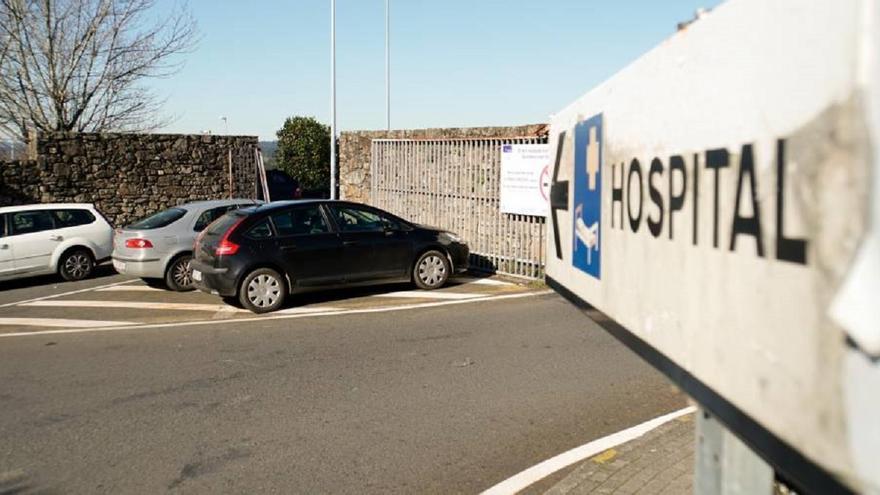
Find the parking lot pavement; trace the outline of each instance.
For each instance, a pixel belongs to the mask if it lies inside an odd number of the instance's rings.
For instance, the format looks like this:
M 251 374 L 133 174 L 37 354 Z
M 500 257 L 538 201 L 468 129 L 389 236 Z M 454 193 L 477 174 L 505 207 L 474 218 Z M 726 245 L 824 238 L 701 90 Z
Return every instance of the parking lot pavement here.
M 226 320 L 262 318 L 281 315 L 306 315 L 351 310 L 363 310 L 417 306 L 434 303 L 474 301 L 496 296 L 534 292 L 539 289 L 498 277 L 485 277 L 465 276 L 454 279 L 443 289 L 432 291 L 417 290 L 408 284 L 385 285 L 354 289 L 334 290 L 293 295 L 282 310 L 265 315 L 256 315 L 242 308 L 227 304 L 218 297 L 196 291 L 180 293 L 149 287 L 143 281 L 119 276 L 107 276 L 84 287 L 82 283 L 65 291 L 65 285 L 49 279 L 50 286 L 41 294 L 38 287 L 28 285 L 7 289 L 0 307 L 0 335 L 19 335 L 25 333 L 97 328 L 112 329 L 142 325 L 205 322 L 216 322 Z

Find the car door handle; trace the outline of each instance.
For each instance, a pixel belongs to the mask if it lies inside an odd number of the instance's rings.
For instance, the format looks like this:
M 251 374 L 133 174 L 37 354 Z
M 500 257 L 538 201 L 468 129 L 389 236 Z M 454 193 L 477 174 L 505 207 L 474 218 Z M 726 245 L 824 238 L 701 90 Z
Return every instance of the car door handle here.
M 63 236 L 59 235 L 50 235 L 49 239 L 53 241 L 61 241 L 63 240 Z
M 343 241 L 343 246 L 347 247 L 357 245 L 357 242 L 355 241 Z
M 9 245 L 7 244 L 0 244 L 0 250 L 4 250 L 9 249 Z
M 281 250 L 284 251 L 292 251 L 297 249 L 297 246 L 294 244 L 287 244 L 289 245 L 285 245 L 281 246 Z

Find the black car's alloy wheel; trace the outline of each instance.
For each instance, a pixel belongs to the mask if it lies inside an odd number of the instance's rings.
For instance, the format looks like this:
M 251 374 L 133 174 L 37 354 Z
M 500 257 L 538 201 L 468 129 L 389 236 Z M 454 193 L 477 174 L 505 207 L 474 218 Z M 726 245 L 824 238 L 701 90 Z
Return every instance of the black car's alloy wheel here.
M 182 255 L 173 260 L 166 271 L 165 281 L 165 285 L 172 290 L 177 291 L 187 291 L 193 289 L 192 270 L 191 264 L 192 256 L 188 255 Z
M 243 307 L 255 313 L 265 313 L 279 309 L 284 302 L 287 294 L 287 289 L 284 277 L 275 271 L 267 268 L 262 268 L 252 272 L 245 277 L 239 289 L 239 300 Z
M 450 264 L 445 254 L 436 250 L 431 250 L 421 255 L 415 264 L 413 271 L 413 279 L 416 285 L 422 289 L 436 289 L 442 287 L 446 282 L 449 276 L 450 270 Z
M 90 276 L 94 267 L 94 262 L 90 252 L 84 249 L 75 249 L 64 254 L 59 261 L 59 273 L 66 281 L 73 281 L 82 280 Z

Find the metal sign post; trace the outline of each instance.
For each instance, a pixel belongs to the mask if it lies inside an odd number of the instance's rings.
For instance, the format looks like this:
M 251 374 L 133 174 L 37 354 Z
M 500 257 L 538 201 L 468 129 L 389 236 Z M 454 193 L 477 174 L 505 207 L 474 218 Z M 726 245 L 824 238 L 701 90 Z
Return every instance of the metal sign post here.
M 331 55 L 330 66 L 331 64 L 330 107 L 331 134 L 330 143 L 330 199 L 337 199 L 337 168 L 336 145 L 337 134 L 336 127 L 336 35 L 335 31 L 336 25 L 336 0 L 331 0 Z
M 701 421 L 701 435 L 710 439 L 722 424 L 800 493 L 880 492 L 880 325 L 880 205 L 880 9 L 873 0 L 830 2 L 819 0 L 728 0 L 553 116 L 549 143 L 554 153 L 546 271 L 548 284 L 580 307 L 621 341 L 666 374 L 711 414 L 711 421 Z M 763 486 L 764 471 L 733 442 L 724 440 L 720 451 L 730 453 L 731 472 L 741 486 Z M 697 484 L 711 483 L 700 473 Z
M 390 131 L 391 127 L 390 112 L 390 0 L 386 0 L 385 3 L 385 99 L 386 107 L 385 111 L 386 129 Z

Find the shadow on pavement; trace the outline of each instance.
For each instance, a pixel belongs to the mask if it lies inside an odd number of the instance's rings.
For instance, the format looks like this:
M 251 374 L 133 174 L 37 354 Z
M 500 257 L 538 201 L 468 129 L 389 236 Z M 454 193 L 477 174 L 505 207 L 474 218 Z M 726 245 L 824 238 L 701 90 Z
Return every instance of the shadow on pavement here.
M 0 291 L 36 287 L 46 285 L 73 283 L 64 281 L 58 274 L 52 275 L 44 275 L 0 282 Z M 117 275 L 117 273 L 110 264 L 104 264 L 96 266 L 92 275 L 88 280 L 104 278 Z

